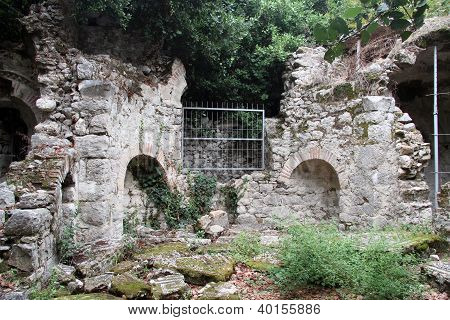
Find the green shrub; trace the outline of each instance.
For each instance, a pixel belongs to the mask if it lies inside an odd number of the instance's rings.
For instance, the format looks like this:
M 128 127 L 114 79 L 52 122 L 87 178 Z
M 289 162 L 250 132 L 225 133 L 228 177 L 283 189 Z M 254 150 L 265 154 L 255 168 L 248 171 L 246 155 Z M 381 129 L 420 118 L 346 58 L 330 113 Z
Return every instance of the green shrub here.
M 57 279 L 57 274 L 53 272 L 47 282 L 45 286 L 40 288 L 36 285 L 31 288 L 29 296 L 29 300 L 50 300 L 62 294 L 69 294 L 65 287 L 60 284 Z
M 283 268 L 277 270 L 275 275 L 277 280 L 284 288 L 291 289 L 302 286 L 309 285 L 319 285 L 327 287 L 333 287 L 352 286 L 354 280 L 352 276 L 355 266 L 358 262 L 358 257 L 355 245 L 351 240 L 343 238 L 335 228 L 328 226 L 324 227 L 308 226 L 295 226 L 288 229 L 288 236 L 282 244 L 280 256 Z
M 420 283 L 417 276 L 410 270 L 417 264 L 417 260 L 411 255 L 402 255 L 400 251 L 390 251 L 387 245 L 381 241 L 378 241 L 373 244 L 368 246 L 361 254 L 363 265 L 361 270 L 355 274 L 357 281 L 357 286 L 354 290 L 361 294 L 367 299 L 403 299 L 416 296 L 420 288 Z
M 370 245 L 363 248 L 353 239 L 342 234 L 334 226 L 311 226 L 297 225 L 289 229 L 287 238 L 283 242 L 280 254 L 282 267 L 276 269 L 272 272 L 275 279 L 281 287 L 290 290 L 309 285 L 339 288 L 345 289 L 355 294 L 359 294 L 368 299 L 404 299 L 416 296 L 420 288 L 420 282 L 413 270 L 418 261 L 411 255 L 402 255 L 400 251 L 392 251 L 381 236 Z
M 247 262 L 251 260 L 258 255 L 264 252 L 264 248 L 258 235 L 257 234 L 247 233 L 242 232 L 235 238 L 231 244 L 230 249 L 231 254 L 236 261 L 241 262 Z

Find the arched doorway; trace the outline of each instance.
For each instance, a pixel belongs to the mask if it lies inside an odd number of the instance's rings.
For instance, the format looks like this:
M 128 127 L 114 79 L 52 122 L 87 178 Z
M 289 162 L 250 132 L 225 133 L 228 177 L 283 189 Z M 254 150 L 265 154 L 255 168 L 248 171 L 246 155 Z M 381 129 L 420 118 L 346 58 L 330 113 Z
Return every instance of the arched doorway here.
M 297 195 L 301 195 L 302 202 L 300 210 L 310 213 L 308 215 L 317 220 L 324 220 L 338 218 L 340 210 L 339 205 L 339 195 L 340 185 L 338 176 L 334 168 L 326 161 L 319 159 L 310 159 L 302 162 L 293 170 L 289 180 L 290 187 L 293 188 Z
M 154 228 L 165 228 L 164 218 L 159 213 L 157 208 L 158 204 L 157 202 L 161 195 L 167 189 L 166 175 L 164 170 L 155 158 L 145 155 L 138 155 L 130 160 L 128 164 L 125 176 L 122 200 L 124 211 L 124 234 L 133 231 L 129 229 L 137 225 L 143 225 Z
M 33 128 L 29 128 L 21 116 L 20 111 L 14 108 L 0 108 L 0 176 L 3 176 L 11 163 L 11 162 L 24 160 L 28 152 L 30 141 L 30 133 Z

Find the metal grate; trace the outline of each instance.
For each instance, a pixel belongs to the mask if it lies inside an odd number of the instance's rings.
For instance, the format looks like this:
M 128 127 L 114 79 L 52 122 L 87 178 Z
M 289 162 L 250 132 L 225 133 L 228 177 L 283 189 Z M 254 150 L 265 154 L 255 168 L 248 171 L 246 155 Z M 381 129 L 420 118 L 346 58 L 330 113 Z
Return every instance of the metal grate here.
M 205 102 L 183 102 L 183 168 L 193 170 L 264 170 L 264 107 L 257 104 L 231 103 Z

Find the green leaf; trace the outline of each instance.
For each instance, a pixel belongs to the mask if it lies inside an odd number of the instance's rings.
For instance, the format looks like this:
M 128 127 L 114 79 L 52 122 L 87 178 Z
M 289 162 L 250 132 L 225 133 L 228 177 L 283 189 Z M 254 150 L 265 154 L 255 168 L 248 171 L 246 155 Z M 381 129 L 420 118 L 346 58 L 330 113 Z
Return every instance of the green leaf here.
M 317 24 L 314 28 L 313 34 L 317 42 L 322 43 L 326 43 L 329 39 L 328 31 L 326 28 L 319 24 Z
M 396 19 L 400 19 L 404 17 L 404 13 L 400 11 L 392 11 L 388 14 L 391 18 Z
M 376 22 L 373 22 L 368 26 L 367 31 L 369 34 L 370 35 L 374 32 L 376 31 L 379 26 L 380 25 Z
M 332 63 L 335 59 L 343 54 L 344 50 L 345 47 L 343 43 L 340 43 L 330 48 L 326 53 L 324 59 L 330 63 Z
M 362 7 L 351 7 L 353 8 L 349 8 L 343 13 L 344 18 L 349 19 L 353 19 L 364 10 L 363 9 Z
M 330 26 L 330 28 L 336 30 L 339 34 L 343 34 L 344 35 L 349 33 L 349 29 L 347 24 L 345 20 L 339 17 L 336 17 L 332 22 Z
M 401 35 L 402 41 L 405 41 L 411 36 L 412 32 L 410 31 L 404 31 Z
M 391 28 L 395 30 L 404 30 L 412 24 L 407 20 L 405 19 L 396 19 L 391 22 Z
M 364 45 L 365 45 L 369 42 L 370 38 L 370 34 L 367 30 L 363 30 L 361 33 L 361 44 Z
M 396 8 L 401 6 L 405 6 L 408 2 L 408 0 L 394 0 L 392 6 Z

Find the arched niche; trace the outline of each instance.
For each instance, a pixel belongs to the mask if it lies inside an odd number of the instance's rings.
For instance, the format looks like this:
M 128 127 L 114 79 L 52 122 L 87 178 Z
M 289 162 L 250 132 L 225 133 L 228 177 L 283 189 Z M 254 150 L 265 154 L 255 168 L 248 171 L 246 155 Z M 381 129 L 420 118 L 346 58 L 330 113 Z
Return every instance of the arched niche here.
M 324 160 L 318 159 L 311 159 L 302 162 L 293 170 L 288 182 L 289 187 L 295 191 L 297 195 L 302 195 L 301 202 L 303 209 L 310 212 L 309 216 L 322 220 L 338 218 L 340 210 L 339 202 L 340 185 L 338 176 L 333 166 Z

